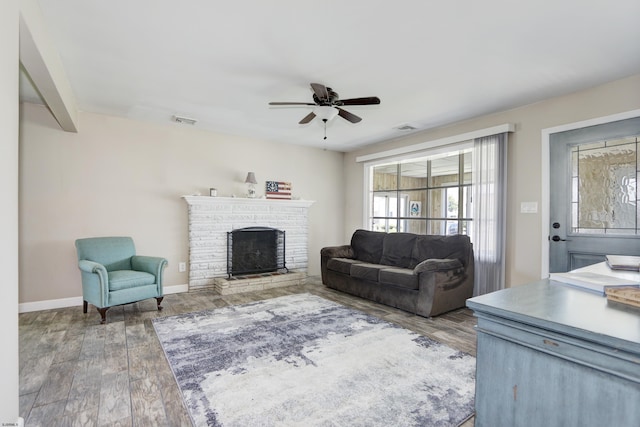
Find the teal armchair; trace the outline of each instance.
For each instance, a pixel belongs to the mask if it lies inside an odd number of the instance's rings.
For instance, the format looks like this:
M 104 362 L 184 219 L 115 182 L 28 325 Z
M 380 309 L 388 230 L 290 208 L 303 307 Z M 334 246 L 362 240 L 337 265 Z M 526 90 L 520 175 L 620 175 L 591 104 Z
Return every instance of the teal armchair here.
M 167 260 L 159 257 L 140 256 L 136 255 L 134 243 L 130 237 L 99 237 L 79 239 L 75 242 L 78 259 L 78 266 L 81 272 L 83 292 L 83 310 L 85 314 L 89 303 L 94 304 L 101 316 L 101 323 L 106 323 L 106 311 L 113 306 L 131 303 L 150 298 L 156 298 L 158 310 L 162 310 L 161 303 L 163 299 L 163 271 L 167 264 Z

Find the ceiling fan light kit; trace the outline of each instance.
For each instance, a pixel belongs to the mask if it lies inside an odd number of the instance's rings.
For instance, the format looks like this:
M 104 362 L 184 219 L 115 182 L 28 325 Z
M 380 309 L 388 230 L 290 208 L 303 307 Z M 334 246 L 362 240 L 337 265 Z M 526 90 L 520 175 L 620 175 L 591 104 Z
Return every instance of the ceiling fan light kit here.
M 317 106 L 313 111 L 316 117 L 317 117 L 323 121 L 329 121 L 336 117 L 339 112 L 336 108 L 329 106 Z

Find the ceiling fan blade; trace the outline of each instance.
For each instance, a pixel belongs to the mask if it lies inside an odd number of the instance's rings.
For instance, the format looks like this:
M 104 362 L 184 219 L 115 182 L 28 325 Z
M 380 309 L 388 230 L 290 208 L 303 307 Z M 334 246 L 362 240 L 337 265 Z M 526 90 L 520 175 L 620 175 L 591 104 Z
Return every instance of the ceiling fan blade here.
M 313 103 L 299 102 L 269 102 L 269 105 L 277 106 L 294 105 L 305 105 L 313 106 L 317 105 Z
M 311 112 L 301 120 L 300 119 L 299 124 L 304 124 L 308 123 L 316 117 L 315 113 L 313 112 Z
M 363 120 L 359 117 L 347 111 L 337 107 L 335 107 L 338 111 L 338 115 L 350 122 L 353 123 L 357 123 Z
M 329 96 L 327 89 L 324 85 L 316 83 L 312 83 L 310 84 L 314 92 L 319 99 L 324 100 L 328 100 Z
M 380 99 L 377 97 L 363 97 L 361 98 L 356 98 L 340 100 L 338 103 L 341 105 L 375 105 L 380 104 Z

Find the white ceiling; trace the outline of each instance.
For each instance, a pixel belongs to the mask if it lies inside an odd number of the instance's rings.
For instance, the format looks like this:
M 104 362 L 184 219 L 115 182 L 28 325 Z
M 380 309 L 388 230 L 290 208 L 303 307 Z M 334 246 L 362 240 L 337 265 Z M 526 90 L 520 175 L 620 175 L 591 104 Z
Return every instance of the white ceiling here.
M 310 2 L 298 0 L 171 1 L 161 0 L 39 0 L 46 26 L 59 53 L 80 110 L 169 124 L 173 115 L 195 118 L 197 128 L 280 142 L 349 152 L 365 145 L 406 135 L 393 127 L 408 124 L 423 130 L 577 91 L 640 72 L 640 0 L 484 0 L 425 1 L 421 0 L 327 0 Z M 312 102 L 311 81 L 331 86 L 343 98 L 379 96 L 381 105 L 344 108 L 364 119 L 356 125 L 337 117 L 327 125 L 327 140 L 323 140 L 323 124 L 317 119 L 306 125 L 297 124 L 310 111 L 310 107 L 268 107 L 268 101 Z M 38 101 L 38 97 L 23 78 L 21 93 L 23 100 Z

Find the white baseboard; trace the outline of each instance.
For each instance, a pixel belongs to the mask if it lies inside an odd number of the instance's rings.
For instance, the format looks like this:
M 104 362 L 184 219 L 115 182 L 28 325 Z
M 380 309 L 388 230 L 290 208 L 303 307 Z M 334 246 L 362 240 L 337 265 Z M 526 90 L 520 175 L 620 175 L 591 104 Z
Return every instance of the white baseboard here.
M 22 303 L 19 304 L 19 313 L 23 313 L 37 311 L 69 307 L 78 306 L 82 306 L 83 302 L 82 296 L 68 298 Z M 186 292 L 189 290 L 188 284 L 167 286 L 163 289 L 165 295 Z
M 189 287 L 187 283 L 182 285 L 178 285 L 168 286 L 163 289 L 165 295 L 167 294 L 171 294 L 187 292 L 189 291 Z
M 19 313 L 31 312 L 36 311 L 69 307 L 76 306 L 81 306 L 83 302 L 83 298 L 79 295 L 78 297 L 64 298 L 63 299 L 47 300 L 33 302 L 21 303 L 19 305 Z

